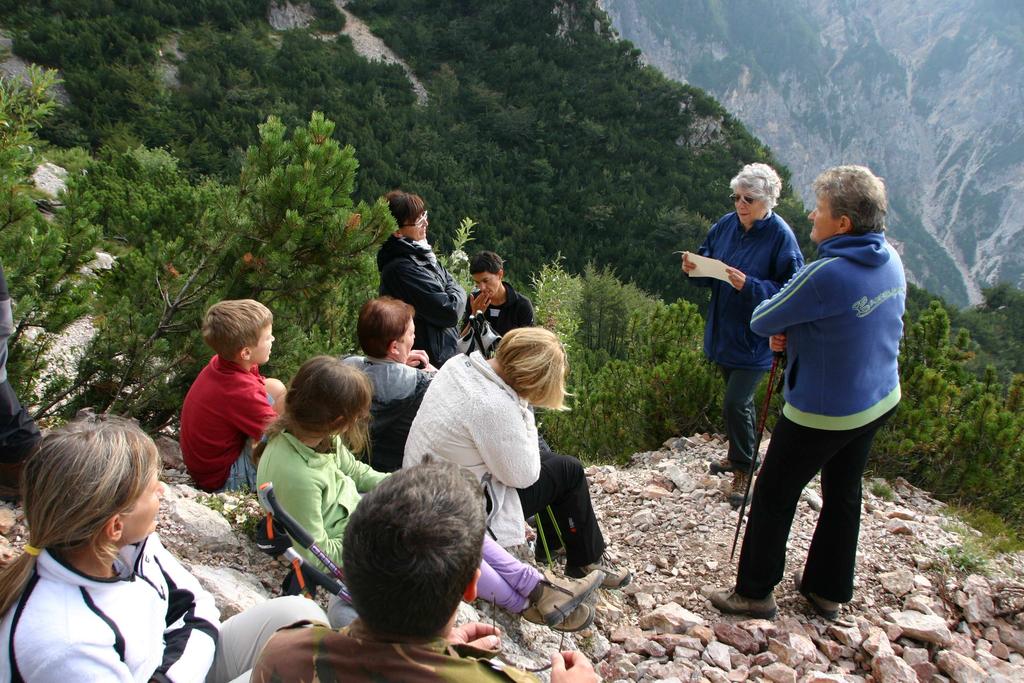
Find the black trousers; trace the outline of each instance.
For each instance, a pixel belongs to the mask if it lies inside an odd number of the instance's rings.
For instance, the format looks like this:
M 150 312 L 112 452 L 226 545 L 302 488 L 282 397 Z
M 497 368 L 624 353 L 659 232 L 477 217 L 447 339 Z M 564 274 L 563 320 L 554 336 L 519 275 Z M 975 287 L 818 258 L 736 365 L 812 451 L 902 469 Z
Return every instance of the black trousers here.
M 565 542 L 567 565 L 581 567 L 598 561 L 605 550 L 605 543 L 594 513 L 590 497 L 588 484 L 582 464 L 577 458 L 554 453 L 541 436 L 540 441 L 541 468 L 539 479 L 532 486 L 518 490 L 525 518 L 535 514 L 539 524 L 544 524 L 544 533 L 550 549 L 561 547 L 545 508 L 550 505 Z
M 754 370 L 719 367 L 726 384 L 723 405 L 723 414 L 729 446 L 727 456 L 729 461 L 745 470 L 749 469 L 754 453 L 758 417 L 755 409 L 753 397 L 758 384 L 765 374 L 764 370 Z
M 802 490 L 820 470 L 823 502 L 803 572 L 803 589 L 835 602 L 847 602 L 852 598 L 854 571 L 859 533 L 863 473 L 875 434 L 894 412 L 895 408 L 868 424 L 852 430 L 832 431 L 803 427 L 782 416 L 778 420 L 754 489 L 738 567 L 736 590 L 740 595 L 754 599 L 765 598 L 782 579 L 785 571 L 786 546 L 795 512 Z
M 40 440 L 40 432 L 29 414 L 21 405 L 8 381 L 4 380 L 0 385 L 0 463 L 10 464 L 22 462 L 35 445 Z

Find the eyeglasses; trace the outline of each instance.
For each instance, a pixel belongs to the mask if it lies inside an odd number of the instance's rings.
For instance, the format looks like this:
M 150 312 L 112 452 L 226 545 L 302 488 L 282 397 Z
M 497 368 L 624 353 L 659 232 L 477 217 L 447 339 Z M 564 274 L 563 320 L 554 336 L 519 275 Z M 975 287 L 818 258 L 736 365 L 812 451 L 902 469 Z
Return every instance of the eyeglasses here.
M 745 195 L 731 194 L 730 198 L 734 203 L 741 202 L 748 206 L 754 203 L 760 199 L 754 196 L 749 195 Z
M 428 217 L 428 213 L 425 209 L 422 213 L 417 216 L 416 220 L 412 223 L 405 223 L 400 227 L 410 227 L 423 228 L 427 225 L 429 221 Z

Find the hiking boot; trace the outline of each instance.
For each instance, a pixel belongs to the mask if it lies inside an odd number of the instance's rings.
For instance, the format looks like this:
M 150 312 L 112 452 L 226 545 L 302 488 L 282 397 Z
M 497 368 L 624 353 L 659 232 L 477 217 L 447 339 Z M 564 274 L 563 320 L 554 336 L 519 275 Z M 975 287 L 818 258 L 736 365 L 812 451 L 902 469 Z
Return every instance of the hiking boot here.
M 712 462 L 710 463 L 709 468 L 710 473 L 714 475 L 732 472 L 736 469 L 736 465 L 727 458 L 722 458 L 721 460 Z
M 553 630 L 565 632 L 574 632 L 588 628 L 593 622 L 595 614 L 594 610 L 589 604 L 581 603 L 572 612 L 561 621 L 550 626 Z M 521 613 L 521 617 L 533 623 L 547 625 L 541 616 L 536 607 L 530 606 Z
M 732 507 L 737 508 L 743 504 L 745 499 L 745 495 L 747 491 L 749 476 L 748 472 L 737 468 L 733 473 L 733 477 L 731 487 L 728 496 L 728 501 Z
M 571 566 L 567 565 L 565 569 L 566 576 L 579 578 L 595 571 L 600 571 L 604 573 L 604 579 L 601 587 L 612 589 L 622 588 L 630 583 L 632 575 L 629 570 L 615 565 L 604 555 L 596 562 L 580 567 Z
M 777 606 L 773 594 L 769 594 L 765 599 L 753 599 L 742 596 L 733 590 L 723 590 L 712 594 L 710 598 L 711 602 L 720 612 L 727 614 L 740 615 L 766 619 L 773 619 L 777 611 Z
M 818 615 L 829 621 L 836 621 L 839 617 L 841 603 L 833 601 L 823 598 L 812 592 L 805 590 L 802 585 L 802 570 L 797 570 L 793 576 L 794 582 L 799 592 L 804 596 L 814 609 Z
M 601 570 L 595 570 L 580 578 L 562 578 L 549 571 L 543 571 L 544 578 L 539 582 L 529 596 L 531 606 L 527 609 L 536 611 L 536 618 L 523 613 L 525 618 L 536 623 L 543 623 L 548 626 L 553 626 L 567 620 L 582 603 L 600 586 L 605 574 Z

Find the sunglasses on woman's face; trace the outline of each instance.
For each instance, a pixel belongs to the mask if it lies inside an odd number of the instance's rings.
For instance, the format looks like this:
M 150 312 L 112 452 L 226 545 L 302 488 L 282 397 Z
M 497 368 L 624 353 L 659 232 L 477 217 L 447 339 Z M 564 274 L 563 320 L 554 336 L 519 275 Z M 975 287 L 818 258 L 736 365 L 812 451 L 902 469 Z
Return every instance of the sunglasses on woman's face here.
M 422 227 L 428 223 L 428 213 L 425 209 L 422 214 L 418 217 L 415 223 L 417 227 Z
M 730 199 L 735 203 L 741 202 L 746 205 L 750 205 L 759 200 L 757 199 L 759 198 L 749 195 L 730 194 Z

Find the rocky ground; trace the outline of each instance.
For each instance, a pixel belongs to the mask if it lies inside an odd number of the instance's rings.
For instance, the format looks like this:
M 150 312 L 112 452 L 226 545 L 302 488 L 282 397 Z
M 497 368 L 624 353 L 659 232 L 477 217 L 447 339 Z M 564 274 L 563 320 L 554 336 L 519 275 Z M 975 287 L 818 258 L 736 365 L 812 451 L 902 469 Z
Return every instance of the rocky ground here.
M 983 572 L 967 573 L 966 549 L 976 533 L 945 513 L 943 504 L 902 481 L 866 485 L 855 598 L 844 610 L 841 622 L 828 623 L 815 615 L 788 578 L 776 590 L 780 613 L 773 622 L 720 616 L 706 598 L 713 589 L 731 585 L 735 567 L 729 556 L 737 514 L 724 501 L 729 478 L 707 475 L 707 463 L 724 455 L 726 445 L 719 437 L 699 435 L 670 440 L 662 450 L 635 455 L 629 467 L 596 466 L 588 468 L 593 498 L 614 559 L 632 568 L 635 580 L 622 591 L 599 591 L 595 627 L 567 637 L 482 604 L 462 607 L 460 619 L 494 620 L 505 633 L 502 657 L 518 667 L 541 668 L 553 650 L 578 648 L 589 654 L 606 681 L 812 682 L 831 681 L 923 682 L 1024 681 L 1024 557 L 1020 554 L 985 558 Z M 164 541 L 216 596 L 226 616 L 275 593 L 287 568 L 259 552 L 240 530 L 260 515 L 253 498 L 234 495 L 205 496 L 188 485 L 174 441 L 161 438 L 168 492 L 161 510 L 158 528 Z M 814 483 L 801 501 L 791 537 L 787 577 L 802 564 L 821 500 Z M 0 562 L 14 555 L 25 541 L 24 521 L 18 507 L 0 507 Z
M 25 83 L 28 75 L 29 63 L 12 53 L 13 41 L 8 30 L 0 29 L 0 78 L 18 79 Z M 52 88 L 51 92 L 58 103 L 66 105 L 70 102 L 70 98 L 62 84 L 58 83 Z
M 1022 555 L 996 557 L 987 564 L 988 575 L 968 575 L 953 566 L 973 532 L 944 514 L 942 504 L 902 481 L 866 487 L 855 598 L 844 611 L 842 624 L 830 624 L 815 615 L 788 577 L 802 566 L 821 499 L 815 483 L 804 494 L 791 535 L 786 580 L 775 590 L 780 613 L 774 622 L 723 617 L 706 600 L 712 589 L 731 586 L 735 568 L 729 557 L 736 518 L 723 497 L 729 478 L 707 475 L 707 463 L 724 455 L 725 444 L 715 438 L 698 436 L 671 440 L 662 451 L 635 455 L 630 468 L 594 467 L 588 470 L 604 528 L 616 544 L 616 552 L 634 571 L 637 579 L 619 595 L 606 596 L 597 629 L 614 643 L 608 652 L 600 652 L 600 669 L 606 680 L 813 681 L 975 681 L 1024 680 L 1024 622 L 1022 618 Z

